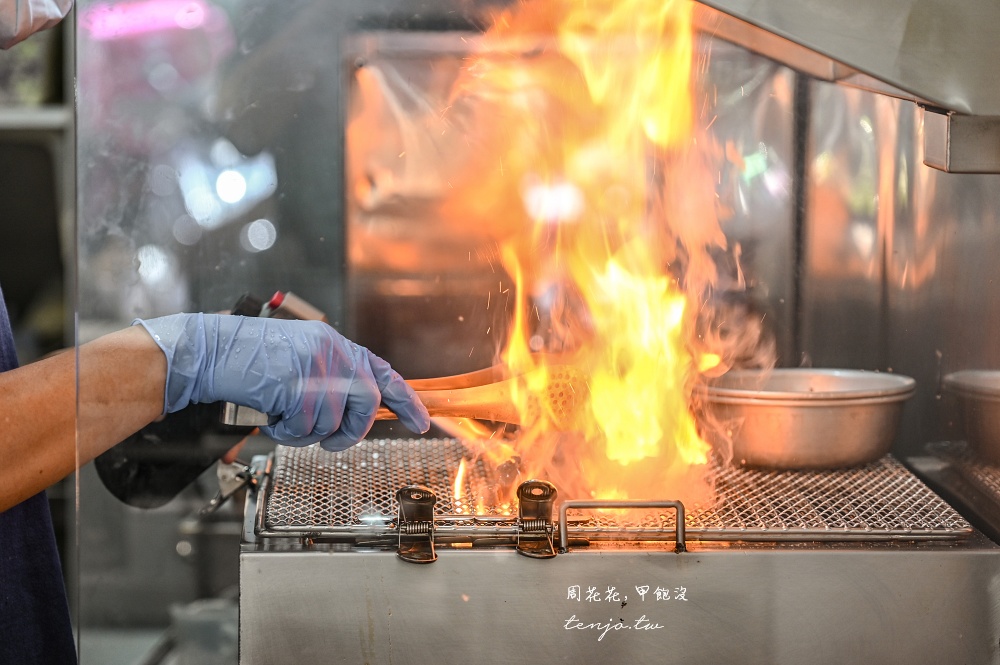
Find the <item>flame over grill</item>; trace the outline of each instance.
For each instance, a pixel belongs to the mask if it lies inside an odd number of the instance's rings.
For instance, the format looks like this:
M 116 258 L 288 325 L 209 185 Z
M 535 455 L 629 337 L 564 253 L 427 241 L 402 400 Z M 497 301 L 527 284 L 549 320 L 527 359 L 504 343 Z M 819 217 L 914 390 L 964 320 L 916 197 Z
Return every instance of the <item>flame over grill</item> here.
M 512 373 L 532 376 L 517 399 L 524 423 L 517 437 L 483 448 L 493 461 L 518 457 L 527 476 L 544 475 L 572 496 L 626 498 L 664 492 L 687 499 L 705 499 L 704 471 L 709 449 L 699 434 L 688 401 L 699 371 L 716 367 L 723 358 L 696 334 L 700 305 L 718 277 L 712 254 L 727 249 L 719 223 L 712 162 L 719 154 L 696 117 L 695 105 L 706 101 L 695 89 L 691 2 L 638 2 L 526 2 L 498 16 L 484 43 L 488 54 L 473 58 L 455 85 L 452 106 L 472 115 L 471 133 L 482 156 L 444 204 L 442 213 L 453 219 L 487 219 L 495 225 L 502 263 L 517 285 L 509 340 L 499 355 Z M 567 361 L 589 377 L 569 428 L 555 409 L 533 409 L 531 395 L 545 393 L 556 375 L 544 372 L 547 355 Z M 503 57 L 513 41 L 531 56 Z
M 484 294 L 488 307 L 511 313 L 495 357 L 517 381 L 512 394 L 521 427 L 513 433 L 503 426 L 487 438 L 462 432 L 463 439 L 485 439 L 479 450 L 493 464 L 512 463 L 523 477 L 545 477 L 557 485 L 565 498 L 623 499 L 662 496 L 697 502 L 712 496 L 706 470 L 710 449 L 692 412 L 692 389 L 702 376 L 720 374 L 760 338 L 760 325 L 725 325 L 716 314 L 713 293 L 722 284 L 743 288 L 738 246 L 729 246 L 719 221 L 728 214 L 715 192 L 722 162 L 733 156 L 711 137 L 713 91 L 701 79 L 708 57 L 696 53 L 690 0 L 611 2 L 523 2 L 499 14 L 458 70 L 443 108 L 412 113 L 385 91 L 394 84 L 375 66 L 355 71 L 357 96 L 348 129 L 349 167 L 357 175 L 350 192 L 363 209 L 379 205 L 396 181 L 404 180 L 411 196 L 435 199 L 433 217 L 447 229 L 474 229 L 498 260 L 496 289 Z M 394 171 L 360 165 L 377 152 L 386 164 L 385 148 L 377 148 L 378 118 L 400 119 L 401 166 Z M 774 364 L 766 352 L 755 363 Z M 585 379 L 566 381 L 567 370 Z

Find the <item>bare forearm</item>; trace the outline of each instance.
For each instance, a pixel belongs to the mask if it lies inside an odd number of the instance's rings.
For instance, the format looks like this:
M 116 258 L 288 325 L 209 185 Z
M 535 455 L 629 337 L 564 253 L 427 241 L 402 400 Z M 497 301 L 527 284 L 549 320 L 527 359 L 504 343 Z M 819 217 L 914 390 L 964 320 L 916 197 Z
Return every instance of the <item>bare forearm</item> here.
M 66 352 L 0 375 L 0 511 L 5 510 L 56 482 L 153 420 L 162 412 L 167 360 L 143 328 L 134 327 L 105 336 L 80 347 L 78 353 Z M 79 360 L 79 411 L 77 401 L 77 356 Z

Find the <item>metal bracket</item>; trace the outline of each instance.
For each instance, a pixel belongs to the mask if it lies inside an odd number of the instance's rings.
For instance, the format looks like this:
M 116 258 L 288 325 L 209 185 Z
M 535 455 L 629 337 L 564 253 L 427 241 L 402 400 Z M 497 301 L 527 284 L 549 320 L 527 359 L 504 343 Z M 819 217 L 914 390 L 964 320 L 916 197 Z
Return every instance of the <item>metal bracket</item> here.
M 418 485 L 401 487 L 396 494 L 399 509 L 397 523 L 398 537 L 399 535 L 397 554 L 402 560 L 414 563 L 431 563 L 437 559 L 434 544 L 434 508 L 436 501 L 436 496 L 433 491 L 426 487 Z
M 923 138 L 924 164 L 933 168 L 950 173 L 1000 173 L 1000 116 L 985 116 L 967 115 L 921 107 L 921 115 L 923 123 Z
M 572 509 L 637 509 L 660 508 L 672 508 L 676 510 L 675 544 L 675 552 L 681 553 L 686 551 L 685 528 L 685 510 L 683 504 L 679 501 L 616 501 L 581 500 L 577 501 L 565 501 L 560 508 L 559 531 L 560 546 L 558 550 L 562 553 L 568 552 L 568 529 L 567 510 Z
M 241 489 L 245 487 L 255 489 L 259 481 L 252 467 L 238 460 L 235 462 L 226 464 L 221 461 L 217 463 L 217 474 L 220 490 L 210 502 L 199 511 L 199 515 L 203 517 L 216 511 L 232 496 Z
M 516 548 L 518 553 L 533 558 L 552 558 L 556 556 L 553 540 L 552 508 L 558 492 L 553 484 L 543 480 L 527 480 L 519 485 L 517 492 L 519 507 L 517 542 Z

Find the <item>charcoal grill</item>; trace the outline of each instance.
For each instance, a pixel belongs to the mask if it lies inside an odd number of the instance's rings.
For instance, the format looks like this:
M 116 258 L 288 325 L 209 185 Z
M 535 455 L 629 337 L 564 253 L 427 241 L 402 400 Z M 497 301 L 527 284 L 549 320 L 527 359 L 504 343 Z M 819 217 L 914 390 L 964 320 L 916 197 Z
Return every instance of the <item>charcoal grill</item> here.
M 711 505 L 678 507 L 668 497 L 651 497 L 631 511 L 596 510 L 566 496 L 541 522 L 556 551 L 545 560 L 517 555 L 527 539 L 540 540 L 536 521 L 526 520 L 516 503 L 490 504 L 505 476 L 458 439 L 378 439 L 333 454 L 318 447 L 278 448 L 272 456 L 254 459 L 258 489 L 248 497 L 241 554 L 241 662 L 280 663 L 320 657 L 325 662 L 523 662 L 530 657 L 563 662 L 651 661 L 667 652 L 695 662 L 839 662 L 861 653 L 874 662 L 987 661 L 994 645 L 961 636 L 994 629 L 991 589 L 1000 551 L 907 468 L 891 456 L 855 469 L 804 472 L 752 470 L 716 462 L 708 469 L 719 499 Z M 434 496 L 432 528 L 415 531 L 400 510 L 399 489 L 416 486 Z M 429 565 L 415 566 L 407 556 L 415 537 L 429 542 L 435 558 Z M 454 494 L 455 470 L 463 459 L 467 468 L 459 498 Z M 677 514 L 686 515 L 678 531 Z
M 490 504 L 484 499 L 496 495 L 497 471 L 457 439 L 368 440 L 337 455 L 315 447 L 277 449 L 263 486 L 263 501 L 256 532 L 257 537 L 360 538 L 395 533 L 397 512 L 396 489 L 410 485 L 423 485 L 435 492 L 436 533 L 450 536 L 517 535 L 516 506 Z M 709 472 L 719 499 L 711 505 L 688 507 L 685 528 L 686 538 L 701 541 L 815 541 L 962 540 L 973 535 L 969 523 L 896 460 L 889 456 L 862 467 L 842 470 L 795 472 L 746 469 L 715 462 Z M 631 521 L 571 509 L 570 536 L 598 540 L 675 539 L 676 512 L 646 513 Z M 466 460 L 464 486 L 460 497 L 454 497 L 455 470 Z

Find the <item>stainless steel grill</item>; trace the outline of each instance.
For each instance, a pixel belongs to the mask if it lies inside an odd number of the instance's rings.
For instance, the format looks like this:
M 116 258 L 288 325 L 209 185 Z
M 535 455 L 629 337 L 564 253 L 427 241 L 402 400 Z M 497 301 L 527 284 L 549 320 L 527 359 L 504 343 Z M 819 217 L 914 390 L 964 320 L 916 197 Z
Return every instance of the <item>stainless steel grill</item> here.
M 803 472 L 750 470 L 716 466 L 719 503 L 704 510 L 691 510 L 689 536 L 705 539 L 716 533 L 724 537 L 766 537 L 809 540 L 842 539 L 876 540 L 902 538 L 932 539 L 965 537 L 972 533 L 972 528 L 959 514 L 891 456 L 886 456 L 875 462 L 855 469 Z
M 328 453 L 315 446 L 303 448 L 277 447 L 270 476 L 264 484 L 264 509 L 258 521 L 258 536 L 349 536 L 386 534 L 394 530 L 397 511 L 395 490 L 409 484 L 425 485 L 436 493 L 435 519 L 438 533 L 458 535 L 516 534 L 516 506 L 496 504 L 501 475 L 457 439 L 366 441 L 342 453 Z M 694 540 L 818 541 L 963 539 L 974 532 L 969 523 L 890 455 L 864 467 L 846 470 L 801 472 L 749 470 L 716 463 L 710 470 L 719 500 L 711 506 L 689 506 L 685 522 L 687 537 Z M 593 539 L 672 539 L 675 520 L 672 512 L 626 515 L 571 511 L 568 520 L 570 533 Z M 462 497 L 454 497 L 455 472 L 464 458 L 466 466 Z

